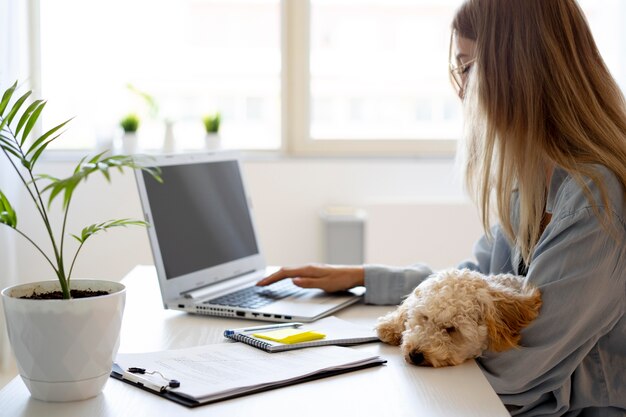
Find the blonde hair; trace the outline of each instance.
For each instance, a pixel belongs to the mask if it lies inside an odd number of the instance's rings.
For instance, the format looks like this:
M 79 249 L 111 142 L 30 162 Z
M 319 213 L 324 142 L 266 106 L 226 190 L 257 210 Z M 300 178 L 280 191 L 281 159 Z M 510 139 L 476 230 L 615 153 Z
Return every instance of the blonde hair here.
M 623 95 L 602 60 L 582 11 L 574 0 L 467 0 L 458 11 L 451 27 L 456 35 L 476 41 L 476 61 L 469 78 L 464 103 L 467 113 L 466 183 L 480 209 L 485 230 L 489 230 L 489 213 L 493 197 L 498 218 L 504 231 L 519 249 L 525 262 L 529 264 L 533 251 L 542 231 L 542 221 L 545 211 L 548 168 L 554 166 L 564 168 L 580 185 L 600 218 L 599 202 L 595 201 L 583 178 L 590 178 L 601 190 L 602 204 L 608 204 L 608 197 L 600 175 L 590 164 L 601 164 L 613 172 L 626 189 L 626 107 Z M 519 197 L 519 222 L 515 231 L 511 215 L 511 200 L 516 189 Z M 603 216 L 603 225 L 608 225 L 607 216 Z

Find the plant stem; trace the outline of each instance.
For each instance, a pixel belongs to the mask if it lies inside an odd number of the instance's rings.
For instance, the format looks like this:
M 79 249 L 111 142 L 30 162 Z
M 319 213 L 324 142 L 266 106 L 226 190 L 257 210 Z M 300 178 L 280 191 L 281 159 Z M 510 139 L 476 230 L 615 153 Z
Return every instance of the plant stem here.
M 19 168 L 15 164 L 12 158 L 4 148 L 2 148 L 3 152 L 27 190 L 41 216 L 43 217 L 42 209 L 37 202 L 35 197 L 27 183 L 25 179 L 22 175 Z M 5 127 L 13 140 L 18 147 L 19 152 L 23 159 L 26 159 L 19 142 L 8 124 Z M 0 122 L 4 120 L 3 118 L 0 118 Z
M 43 217 L 43 214 L 41 209 L 35 197 L 22 174 L 13 161 L 11 156 L 5 151 L 7 150 L 2 149 L 4 153 L 20 179 L 21 180 L 34 203 L 41 216 Z
M 71 298 L 68 284 L 64 269 L 63 254 L 59 251 L 50 222 L 44 203 L 41 197 L 41 193 L 34 178 L 31 166 L 26 169 L 32 181 L 36 196 L 38 197 L 41 208 L 41 212 L 40 213 L 46 227 L 55 256 L 58 269 L 55 269 L 58 278 L 63 292 L 63 298 L 67 299 Z
M 33 175 L 31 168 L 27 168 L 30 177 L 38 199 L 42 209 L 42 216 L 48 232 L 57 260 L 60 264 L 59 265 L 59 269 L 62 270 L 63 269 L 62 260 L 62 255 L 59 251 L 51 227 L 50 221 L 46 210 L 45 205 L 41 197 L 41 194 Z
M 30 238 L 20 230 L 16 228 L 11 228 L 14 230 L 32 244 L 44 257 L 51 266 L 55 272 L 55 274 L 59 274 L 55 266 L 50 259 L 36 243 Z
M 67 205 L 65 209 L 64 215 L 61 232 L 61 236 L 60 249 L 61 258 L 63 258 L 64 250 L 65 233 L 68 215 L 71 200 L 69 200 Z M 69 274 L 68 274 L 66 279 L 68 280 L 68 286 L 69 284 Z
M 30 164 L 26 169 L 32 182 L 35 193 L 32 190 L 10 156 L 4 148 L 3 151 L 20 179 L 23 183 L 35 205 L 46 227 L 57 263 L 57 268 L 53 268 L 59 279 L 62 288 L 64 288 L 64 298 L 70 298 L 69 289 L 65 290 L 67 285 L 64 270 L 62 254 L 59 251 L 44 203 L 41 197 L 41 194 L 34 177 Z M 5 126 L 18 148 L 23 160 L 27 159 L 16 136 L 9 126 Z M 52 264 L 49 258 L 46 255 L 46 259 Z M 39 250 L 43 253 L 39 247 L 35 245 Z
M 71 295 L 69 285 L 69 281 L 67 281 L 61 272 L 58 272 L 57 275 L 59 282 L 61 286 L 63 297 L 63 299 L 70 299 Z
M 79 246 L 75 254 L 71 263 L 70 269 L 68 275 L 67 273 L 67 277 L 68 287 L 69 285 L 70 279 L 73 271 L 74 265 L 78 256 L 78 255 L 84 244 L 84 240 Z

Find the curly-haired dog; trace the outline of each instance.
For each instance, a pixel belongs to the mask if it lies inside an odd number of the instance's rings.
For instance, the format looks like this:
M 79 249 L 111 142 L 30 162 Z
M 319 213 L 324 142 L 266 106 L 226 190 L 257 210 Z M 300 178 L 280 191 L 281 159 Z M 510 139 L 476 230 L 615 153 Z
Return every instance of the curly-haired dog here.
M 541 296 L 539 290 L 527 284 L 524 278 L 508 274 L 487 276 L 466 269 L 442 271 L 433 275 L 421 283 L 396 310 L 380 318 L 377 327 L 378 336 L 383 342 L 400 346 L 406 361 L 417 365 L 438 367 L 459 364 L 470 358 L 479 357 L 484 350 L 503 351 L 518 345 L 521 330 L 538 316 L 541 303 Z

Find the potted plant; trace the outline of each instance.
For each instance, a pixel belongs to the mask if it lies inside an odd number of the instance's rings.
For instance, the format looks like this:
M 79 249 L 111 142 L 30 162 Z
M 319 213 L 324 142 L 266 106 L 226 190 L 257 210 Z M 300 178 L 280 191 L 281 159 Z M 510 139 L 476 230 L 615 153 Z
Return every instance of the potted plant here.
M 175 153 L 177 146 L 174 134 L 174 127 L 175 121 L 171 115 L 161 115 L 162 111 L 155 97 L 151 94 L 138 88 L 129 82 L 126 86 L 128 90 L 138 97 L 145 104 L 147 111 L 147 115 L 151 118 L 157 120 L 162 120 L 164 125 L 164 134 L 162 148 L 162 153 Z
M 122 146 L 124 152 L 132 154 L 137 152 L 138 148 L 138 142 L 137 131 L 140 124 L 140 120 L 137 114 L 131 113 L 123 117 L 120 122 L 120 126 L 123 128 Z
M 39 137 L 29 138 L 32 130 L 46 104 L 44 100 L 36 100 L 26 107 L 25 103 L 30 95 L 30 91 L 13 101 L 17 83 L 3 93 L 0 103 L 0 150 L 16 173 L 16 180 L 22 183 L 35 208 L 46 236 L 45 242 L 37 242 L 22 230 L 16 211 L 4 193 L 0 189 L 0 226 L 9 227 L 25 238 L 50 266 L 56 280 L 18 285 L 4 289 L 1 293 L 10 341 L 21 377 L 34 398 L 50 401 L 70 401 L 92 397 L 100 392 L 108 378 L 119 343 L 119 335 L 125 299 L 125 288 L 121 283 L 92 280 L 74 280 L 72 274 L 76 260 L 84 244 L 94 235 L 112 228 L 133 225 L 146 225 L 144 221 L 128 219 L 110 220 L 86 226 L 79 234 L 66 234 L 66 226 L 74 190 L 92 174 L 100 173 L 110 182 L 110 170 L 144 169 L 160 181 L 158 170 L 144 166 L 135 158 L 125 155 L 106 156 L 102 153 L 89 158 L 83 158 L 69 178 L 59 178 L 36 172 L 37 163 L 49 145 L 60 137 L 69 120 L 49 130 Z M 62 211 L 62 221 L 60 225 L 53 224 L 50 214 L 51 203 L 60 204 Z M 70 236 L 77 242 L 73 248 L 69 247 Z
M 214 113 L 205 115 L 202 119 L 205 130 L 205 148 L 210 150 L 219 149 L 221 146 L 221 142 L 219 132 L 221 121 L 221 114 L 218 112 Z

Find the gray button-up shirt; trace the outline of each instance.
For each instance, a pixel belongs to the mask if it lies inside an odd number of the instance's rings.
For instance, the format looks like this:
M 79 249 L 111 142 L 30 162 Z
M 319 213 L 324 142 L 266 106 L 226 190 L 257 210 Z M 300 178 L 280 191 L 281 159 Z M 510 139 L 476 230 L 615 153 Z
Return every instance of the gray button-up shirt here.
M 541 290 L 543 303 L 539 317 L 522 332 L 521 348 L 499 353 L 486 352 L 477 361 L 485 375 L 512 415 L 535 416 L 626 416 L 626 234 L 624 190 L 610 170 L 597 166 L 609 197 L 609 207 L 605 206 L 598 187 L 590 180 L 585 181 L 593 197 L 599 204 L 600 218 L 608 221 L 605 228 L 580 186 L 565 171 L 558 169 L 553 173 L 547 205 L 552 218 L 539 240 L 527 272 L 527 279 Z M 376 304 L 396 304 L 432 272 L 426 265 L 417 265 L 402 269 L 369 264 L 365 268 L 366 302 Z M 459 267 L 472 269 L 485 274 L 519 273 L 519 253 L 497 225 L 493 230 L 493 239 L 481 238 L 474 248 L 476 261 L 463 262 Z M 517 218 L 518 204 L 514 202 L 514 218 Z

